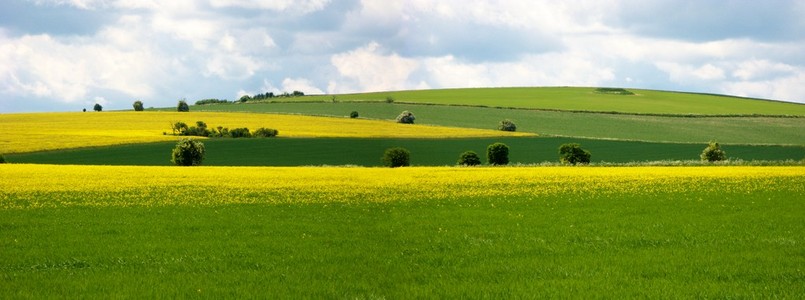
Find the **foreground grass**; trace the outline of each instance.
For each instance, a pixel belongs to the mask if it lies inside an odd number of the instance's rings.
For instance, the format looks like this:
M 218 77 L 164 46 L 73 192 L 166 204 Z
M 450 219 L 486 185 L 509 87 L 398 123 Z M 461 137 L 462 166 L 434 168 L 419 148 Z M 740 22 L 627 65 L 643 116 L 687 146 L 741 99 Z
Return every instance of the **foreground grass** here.
M 0 114 L 0 125 L 6 132 L 0 141 L 0 153 L 15 153 L 94 146 L 100 146 L 165 141 L 174 141 L 180 138 L 171 135 L 171 125 L 180 121 L 192 126 L 198 121 L 204 121 L 212 129 L 221 126 L 232 129 L 240 127 L 246 127 L 252 130 L 262 127 L 277 129 L 282 137 L 352 137 L 367 138 L 376 137 L 415 138 L 518 136 L 528 136 L 533 134 L 504 132 L 500 131 L 403 124 L 388 121 L 273 114 L 202 112 L 131 112 L 74 113 Z
M 193 106 L 194 111 L 231 111 L 281 113 L 291 113 L 311 115 L 348 116 L 351 111 L 358 111 L 363 118 L 392 120 L 403 110 L 412 111 L 417 117 L 417 123 L 467 128 L 496 129 L 499 122 L 504 119 L 509 119 L 517 123 L 518 131 L 536 133 L 544 135 L 632 140 L 656 142 L 703 143 L 714 140 L 724 143 L 747 144 L 776 144 L 803 145 L 805 141 L 805 118 L 757 117 L 690 117 L 564 112 L 453 106 L 373 103 L 271 103 L 228 105 L 213 105 Z
M 510 161 L 514 164 L 538 164 L 546 162 L 558 162 L 558 146 L 565 143 L 578 143 L 593 153 L 592 162 L 611 162 L 618 163 L 672 160 L 697 160 L 707 144 L 675 144 L 551 137 L 502 138 L 429 139 L 315 138 L 235 139 L 211 139 L 203 141 L 208 152 L 203 165 L 216 166 L 286 166 L 341 165 L 380 166 L 382 153 L 389 147 L 404 147 L 412 152 L 411 163 L 416 166 L 442 166 L 455 164 L 460 153 L 471 150 L 484 157 L 487 145 L 502 141 L 510 147 Z M 76 149 L 7 155 L 6 160 L 16 163 L 103 165 L 141 165 L 170 166 L 169 155 L 175 142 L 156 143 Z M 805 157 L 805 146 L 722 145 L 728 156 L 734 160 L 798 161 Z
M 805 195 L 805 169 L 797 167 L 610 168 L 415 168 L 393 169 L 340 168 L 187 168 L 0 165 L 0 292 L 7 297 L 53 298 L 168 297 L 377 298 L 645 297 L 650 298 L 801 298 L 805 293 L 805 225 L 801 220 Z

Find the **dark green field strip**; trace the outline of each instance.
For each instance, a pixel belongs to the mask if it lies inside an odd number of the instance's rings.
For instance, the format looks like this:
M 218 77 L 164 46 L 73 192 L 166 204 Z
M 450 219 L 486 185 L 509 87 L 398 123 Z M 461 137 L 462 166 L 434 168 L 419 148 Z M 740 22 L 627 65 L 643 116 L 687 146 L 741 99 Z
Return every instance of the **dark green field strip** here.
M 0 210 L 0 294 L 8 298 L 259 298 L 269 295 L 273 298 L 599 298 L 800 298 L 805 292 L 803 245 L 805 241 L 801 190 L 748 193 L 721 188 L 718 181 L 702 181 L 692 191 L 672 194 L 564 195 L 536 198 L 428 200 L 377 204 L 336 204 L 234 205 L 207 207 L 172 206 L 162 207 L 16 209 Z M 40 197 L 60 197 L 57 192 Z
M 502 142 L 510 146 L 510 162 L 515 163 L 532 164 L 558 161 L 558 147 L 564 143 L 580 143 L 582 147 L 591 151 L 593 162 L 613 162 L 620 163 L 638 161 L 681 160 L 697 160 L 707 144 L 676 144 L 583 139 L 556 137 L 539 137 L 533 138 L 435 139 L 371 139 L 351 138 L 347 139 L 321 138 L 231 139 L 213 139 L 203 141 L 208 149 L 204 165 L 219 166 L 292 166 L 315 165 L 345 165 L 378 166 L 384 150 L 391 147 L 404 147 L 411 151 L 411 161 L 413 165 L 454 165 L 460 153 L 469 150 L 475 151 L 485 159 L 486 146 L 495 142 Z M 176 143 L 143 144 L 6 155 L 7 160 L 16 163 L 114 165 L 169 165 L 171 150 Z M 805 146 L 770 146 L 726 145 L 722 146 L 729 158 L 747 160 L 800 160 L 805 158 Z
M 348 116 L 351 111 L 357 111 L 364 118 L 393 120 L 401 111 L 408 110 L 415 114 L 417 123 L 470 128 L 496 129 L 499 122 L 504 119 L 512 119 L 520 131 L 537 133 L 545 135 L 618 139 L 660 142 L 703 143 L 714 140 L 724 143 L 743 144 L 772 144 L 805 145 L 805 118 L 749 117 L 677 117 L 565 112 L 427 105 L 372 103 L 272 103 L 270 104 L 242 104 L 195 106 L 191 109 L 199 111 L 229 111 L 303 114 L 310 115 Z
M 405 102 L 460 105 L 481 105 L 491 107 L 508 107 L 613 112 L 674 114 L 714 114 L 723 115 L 736 114 L 805 115 L 805 104 L 791 103 L 744 98 L 721 95 L 630 89 L 635 95 L 619 95 L 596 93 L 593 87 L 518 87 L 514 88 L 475 88 L 401 91 L 335 95 L 337 101 L 383 101 L 389 96 L 396 101 Z M 332 95 L 321 95 L 290 98 L 279 98 L 280 101 L 332 101 Z

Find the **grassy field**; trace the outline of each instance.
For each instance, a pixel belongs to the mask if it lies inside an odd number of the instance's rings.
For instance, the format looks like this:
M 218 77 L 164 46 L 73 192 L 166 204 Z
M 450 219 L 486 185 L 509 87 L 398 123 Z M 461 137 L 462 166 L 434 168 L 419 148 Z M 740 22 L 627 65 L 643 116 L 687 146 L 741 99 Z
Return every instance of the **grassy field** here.
M 505 132 L 499 131 L 402 124 L 388 121 L 272 114 L 192 112 L 187 113 L 171 112 L 104 112 L 100 113 L 47 113 L 25 114 L 0 114 L 0 125 L 6 132 L 0 139 L 0 153 L 17 153 L 70 148 L 127 144 L 163 141 L 174 141 L 180 138 L 172 135 L 171 125 L 180 121 L 194 127 L 197 121 L 204 121 L 212 129 L 218 126 L 231 128 L 246 127 L 254 130 L 261 127 L 277 129 L 282 137 L 360 137 L 364 138 L 381 137 L 403 138 L 478 137 L 509 136 L 528 136 L 534 134 Z
M 634 89 L 627 89 L 637 94 L 629 96 L 595 93 L 595 88 L 579 87 L 524 87 L 520 88 L 480 88 L 400 91 L 354 94 L 336 95 L 336 101 L 384 101 L 388 96 L 399 102 L 406 102 L 440 104 L 477 105 L 492 107 L 506 107 L 613 112 L 667 114 L 748 114 L 793 115 L 805 116 L 805 105 L 800 104 L 733 97 L 727 96 Z M 322 95 L 291 98 L 281 98 L 282 101 L 332 101 L 332 95 Z
M 204 141 L 208 153 L 203 165 L 218 166 L 281 166 L 338 165 L 379 166 L 382 153 L 389 147 L 404 147 L 412 152 L 411 163 L 416 166 L 442 166 L 455 164 L 460 153 L 470 149 L 484 157 L 487 145 L 497 142 L 503 142 L 511 148 L 510 159 L 512 163 L 535 164 L 545 162 L 558 162 L 558 146 L 565 143 L 578 143 L 593 153 L 592 162 L 612 162 L 623 163 L 635 161 L 680 160 L 696 160 L 707 144 L 675 144 L 549 137 L 511 138 L 416 139 L 321 138 L 229 139 L 212 139 Z M 166 166 L 170 164 L 169 157 L 175 142 L 155 143 L 41 152 L 7 155 L 6 160 L 17 163 L 114 165 L 143 165 Z M 800 160 L 805 158 L 805 146 L 769 146 L 723 145 L 729 158 L 747 160 Z
M 0 294 L 10 298 L 245 298 L 270 296 L 274 298 L 669 298 L 801 298 L 805 293 L 805 224 L 802 220 L 805 191 L 805 169 L 799 167 L 604 168 L 216 168 L 0 165 Z
M 753 117 L 683 117 L 561 112 L 446 106 L 373 103 L 340 103 L 283 103 L 193 106 L 192 110 L 205 111 L 235 111 L 289 113 L 313 115 L 348 116 L 351 111 L 358 111 L 363 118 L 392 120 L 403 110 L 413 111 L 417 118 L 417 123 L 469 128 L 496 129 L 498 122 L 504 119 L 511 119 L 518 125 L 518 131 L 538 133 L 544 135 L 633 140 L 657 142 L 702 143 L 714 140 L 724 143 L 745 144 L 774 144 L 805 145 L 805 118 Z

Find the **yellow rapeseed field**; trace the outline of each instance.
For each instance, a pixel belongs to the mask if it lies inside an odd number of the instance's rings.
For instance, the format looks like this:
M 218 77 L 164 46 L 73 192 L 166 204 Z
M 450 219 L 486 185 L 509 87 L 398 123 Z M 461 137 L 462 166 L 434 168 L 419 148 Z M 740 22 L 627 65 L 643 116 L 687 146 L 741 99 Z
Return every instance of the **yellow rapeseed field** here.
M 569 201 L 612 194 L 650 196 L 655 194 L 674 193 L 682 202 L 685 198 L 720 197 L 726 191 L 733 193 L 756 193 L 760 191 L 782 191 L 789 196 L 805 198 L 805 168 L 801 167 L 509 167 L 464 168 L 460 167 L 371 168 L 321 167 L 174 167 L 110 166 L 67 166 L 7 164 L 0 166 L 0 208 L 62 207 L 67 206 L 155 206 L 177 205 L 202 206 L 248 203 L 274 204 L 287 203 L 364 203 L 398 201 L 457 200 L 469 198 L 502 201 L 511 197 L 527 197 L 538 203 L 543 196 L 565 195 Z
M 179 138 L 171 135 L 171 124 L 181 121 L 193 126 L 198 121 L 204 121 L 211 129 L 220 126 L 231 128 L 246 127 L 252 130 L 262 127 L 278 129 L 281 137 L 354 137 L 363 138 L 380 137 L 403 138 L 485 137 L 508 136 L 523 136 L 534 135 L 529 133 L 517 133 L 488 130 L 419 125 L 406 125 L 388 121 L 272 114 L 204 112 L 111 112 L 89 113 L 44 113 L 22 114 L 0 114 L 0 128 L 4 128 L 0 139 L 0 153 L 15 153 L 83 147 L 166 141 L 176 140 Z

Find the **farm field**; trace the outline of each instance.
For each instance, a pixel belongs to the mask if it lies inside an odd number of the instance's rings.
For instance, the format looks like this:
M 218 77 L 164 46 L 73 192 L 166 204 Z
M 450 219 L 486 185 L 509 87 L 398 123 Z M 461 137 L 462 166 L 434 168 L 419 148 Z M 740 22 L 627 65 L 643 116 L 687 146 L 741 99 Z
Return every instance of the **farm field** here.
M 714 139 L 722 143 L 745 144 L 772 144 L 805 145 L 805 118 L 757 117 L 687 117 L 565 112 L 430 105 L 371 103 L 271 103 L 224 105 L 211 105 L 193 106 L 194 111 L 234 111 L 301 114 L 306 115 L 348 116 L 351 111 L 358 111 L 362 118 L 389 120 L 404 110 L 412 111 L 417 117 L 417 123 L 456 127 L 490 129 L 496 129 L 497 123 L 504 119 L 513 120 L 517 125 L 518 131 L 537 133 L 544 136 L 557 136 L 683 143 L 705 143 Z
M 503 136 L 528 136 L 533 134 L 459 128 L 448 128 L 439 126 L 403 125 L 388 121 L 317 117 L 294 115 L 196 112 L 184 113 L 174 112 L 104 112 L 100 113 L 49 113 L 27 114 L 0 114 L 0 125 L 7 131 L 0 140 L 0 153 L 17 153 L 50 150 L 163 141 L 175 141 L 180 138 L 170 135 L 172 124 L 180 121 L 192 125 L 197 121 L 204 121 L 212 128 L 222 126 L 230 128 L 247 127 L 253 130 L 262 127 L 278 129 L 282 137 L 393 137 L 397 138 L 414 137 L 480 137 Z
M 510 147 L 510 161 L 514 164 L 539 164 L 545 162 L 558 162 L 558 146 L 565 143 L 578 143 L 592 152 L 592 162 L 597 163 L 605 162 L 620 163 L 671 160 L 696 160 L 706 144 L 659 143 L 555 137 L 498 137 L 493 138 L 407 139 L 377 138 L 284 138 L 262 139 L 211 139 L 203 141 L 208 153 L 203 165 L 216 166 L 303 166 L 338 165 L 381 166 L 380 158 L 385 149 L 393 147 L 404 147 L 412 152 L 411 163 L 415 166 L 442 166 L 455 164 L 460 153 L 471 150 L 483 156 L 488 145 L 501 141 Z M 175 146 L 175 142 L 141 144 L 61 150 L 7 155 L 7 160 L 17 163 L 69 164 L 90 165 L 141 165 L 168 166 L 171 149 Z M 758 160 L 767 161 L 800 160 L 805 158 L 805 146 L 751 145 L 723 145 L 728 157 L 734 160 Z
M 622 168 L 556 167 L 522 168 L 316 168 L 72 166 L 0 164 L 0 293 L 11 298 L 221 297 L 334 298 L 473 298 L 568 297 L 593 298 L 605 295 L 615 298 L 801 298 L 805 293 L 803 200 L 805 196 L 805 167 L 642 167 Z
M 709 114 L 722 115 L 739 114 L 792 115 L 805 116 L 805 105 L 792 103 L 743 98 L 730 96 L 635 89 L 627 89 L 636 95 L 617 95 L 596 93 L 593 87 L 515 87 L 513 88 L 478 88 L 456 89 L 415 90 L 336 95 L 336 101 L 385 101 L 389 96 L 396 102 L 402 102 L 459 105 L 474 105 L 492 107 L 504 107 L 612 112 L 664 114 Z M 332 96 L 328 95 L 282 98 L 281 100 L 316 101 L 332 102 Z

